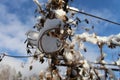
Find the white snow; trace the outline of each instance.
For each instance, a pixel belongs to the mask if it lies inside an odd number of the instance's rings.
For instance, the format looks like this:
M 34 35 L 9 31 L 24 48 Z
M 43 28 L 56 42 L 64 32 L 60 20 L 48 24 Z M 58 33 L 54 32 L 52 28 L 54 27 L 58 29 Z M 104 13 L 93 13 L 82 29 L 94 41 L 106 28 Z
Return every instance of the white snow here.
M 37 0 L 32 0 L 38 5 L 40 5 L 39 1 Z
M 55 14 L 56 14 L 57 18 L 59 18 L 66 15 L 66 12 L 62 10 L 64 9 L 56 9 L 58 10 L 54 10 Z
M 83 41 L 86 40 L 84 41 L 89 42 L 95 44 L 99 43 L 99 44 L 103 43 L 102 44 L 110 45 L 110 43 L 117 45 L 115 46 L 120 46 L 120 34 L 114 35 L 111 37 L 112 36 L 105 37 L 107 36 L 98 36 L 93 34 L 95 33 L 91 34 L 88 33 L 84 32 L 86 33 L 79 34 L 75 36 L 76 40 L 79 39 Z
M 76 9 L 78 8 L 68 6 L 68 10 L 69 9 L 71 13 L 77 13 L 79 10 L 80 9 Z

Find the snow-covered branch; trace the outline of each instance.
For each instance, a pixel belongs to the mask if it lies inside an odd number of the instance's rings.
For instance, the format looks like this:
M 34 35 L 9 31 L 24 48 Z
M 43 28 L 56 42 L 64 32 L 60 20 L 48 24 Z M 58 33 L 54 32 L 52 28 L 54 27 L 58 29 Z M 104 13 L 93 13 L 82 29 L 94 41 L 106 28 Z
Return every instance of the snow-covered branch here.
M 107 45 L 111 48 L 113 48 L 117 46 L 120 46 L 120 33 L 116 35 L 106 36 L 97 36 L 95 33 L 91 34 L 90 34 L 86 32 L 84 33 L 75 35 L 74 39 L 75 37 L 75 40 L 85 41 L 83 42 L 89 42 L 93 44 L 102 45 L 106 44 Z

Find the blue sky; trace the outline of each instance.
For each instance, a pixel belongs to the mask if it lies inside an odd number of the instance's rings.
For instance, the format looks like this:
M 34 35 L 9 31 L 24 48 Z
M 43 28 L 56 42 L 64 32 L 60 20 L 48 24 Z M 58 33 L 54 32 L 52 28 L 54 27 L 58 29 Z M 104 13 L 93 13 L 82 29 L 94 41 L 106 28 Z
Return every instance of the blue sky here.
M 24 41 L 26 38 L 25 33 L 34 26 L 35 22 L 34 13 L 35 8 L 36 10 L 36 5 L 34 4 L 32 0 L 1 0 L 0 3 L 0 52 L 6 52 L 13 55 L 26 55 L 25 47 L 24 42 Z M 72 4 L 70 1 L 70 5 L 76 7 L 81 10 L 82 9 L 86 12 L 99 16 L 105 18 L 109 19 L 113 21 L 119 22 L 120 24 L 120 0 L 74 0 L 74 1 Z M 95 27 L 95 32 L 97 32 L 97 34 L 101 36 L 108 35 L 116 34 L 120 33 L 120 26 L 116 25 L 106 22 L 100 20 L 99 19 L 100 23 L 96 22 L 99 20 L 90 17 L 78 14 L 77 14 L 78 16 L 83 18 L 84 17 L 90 19 L 91 25 L 94 25 Z M 92 55 L 90 59 L 91 59 L 93 55 L 97 56 L 99 54 L 92 54 L 97 50 L 90 49 Z M 38 1 L 42 2 L 45 0 L 40 0 Z M 105 51 L 108 52 L 106 51 L 110 49 L 106 49 Z M 116 51 L 120 52 L 118 49 Z M 78 25 L 81 26 L 82 26 L 82 24 Z M 89 24 L 88 26 L 90 26 Z M 87 53 L 86 55 L 88 55 Z M 11 61 L 13 61 L 12 59 Z

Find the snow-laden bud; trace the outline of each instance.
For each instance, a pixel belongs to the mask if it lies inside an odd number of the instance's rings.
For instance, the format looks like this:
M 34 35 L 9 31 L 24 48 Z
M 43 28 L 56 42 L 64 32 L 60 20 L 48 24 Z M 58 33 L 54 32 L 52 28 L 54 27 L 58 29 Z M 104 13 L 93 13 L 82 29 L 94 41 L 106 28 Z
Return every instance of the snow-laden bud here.
M 63 20 L 64 20 L 65 16 L 66 16 L 66 12 L 64 11 L 62 10 L 64 9 L 58 9 L 54 11 L 57 18 Z
M 120 58 L 118 58 L 118 60 L 114 63 L 118 66 L 120 66 Z
M 97 76 L 96 77 L 95 72 L 93 69 L 91 69 L 89 75 L 90 73 L 90 78 L 92 78 L 92 80 L 97 80 Z M 96 70 L 96 74 L 98 75 L 98 72 Z
M 67 23 L 74 25 L 76 27 L 78 25 L 78 21 L 77 20 L 69 19 L 68 19 Z
M 71 28 L 70 30 L 69 28 L 67 31 L 68 34 L 71 34 L 72 32 Z
M 84 60 L 83 68 L 84 67 L 86 69 L 90 69 L 90 67 L 87 61 L 88 60 Z
M 44 57 L 44 54 L 40 54 L 40 58 Z
M 79 70 L 79 75 L 81 75 L 82 77 L 84 69 L 83 68 L 79 68 L 80 72 Z
M 61 80 L 61 78 L 57 70 L 53 70 L 52 72 L 52 76 L 53 76 L 52 80 Z
M 72 52 L 67 52 L 67 50 L 64 54 L 65 58 L 69 61 L 73 61 L 74 59 L 74 54 L 70 53 Z
M 80 64 L 84 64 L 84 60 L 80 60 L 79 62 Z
M 47 71 L 46 72 L 45 74 L 46 80 L 52 80 L 52 77 L 51 72 Z
M 42 69 L 39 74 L 39 76 L 40 80 L 44 80 L 44 77 L 45 73 Z
M 108 63 L 104 60 L 100 60 L 102 61 L 99 63 L 103 64 L 107 64 Z
M 60 33 L 63 34 L 64 32 L 63 28 L 62 30 L 61 28 Z

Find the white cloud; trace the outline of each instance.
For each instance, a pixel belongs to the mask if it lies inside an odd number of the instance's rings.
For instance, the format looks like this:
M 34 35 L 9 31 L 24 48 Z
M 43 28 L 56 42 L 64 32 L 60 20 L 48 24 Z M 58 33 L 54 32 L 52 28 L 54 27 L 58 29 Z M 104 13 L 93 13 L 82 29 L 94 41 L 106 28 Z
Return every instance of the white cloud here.
M 6 3 L 12 6 L 11 9 L 12 7 L 19 8 L 22 6 L 19 6 L 26 2 L 28 1 L 26 0 L 9 0 L 11 1 L 7 0 L 2 0 L 1 3 Z
M 25 49 L 26 45 L 25 47 L 24 42 L 26 38 L 25 33 L 30 27 L 33 22 L 31 19 L 32 17 L 28 15 L 30 18 L 30 20 L 26 21 L 30 23 L 30 24 L 22 22 L 22 21 L 18 19 L 17 15 L 13 14 L 8 12 L 6 6 L 1 4 L 0 7 L 0 12 L 1 10 L 0 17 L 1 17 L 0 20 L 0 47 L 1 49 L 5 49 L 10 50 L 10 51 L 19 53 L 24 54 L 26 53 Z
M 12 53 L 16 53 L 16 55 L 25 55 L 26 53 L 26 49 L 25 51 L 26 44 L 25 46 L 24 42 L 26 38 L 25 34 L 28 29 L 30 29 L 33 24 L 34 24 L 34 20 L 32 16 L 28 15 L 26 15 L 26 16 L 28 20 L 26 23 L 22 22 L 18 17 L 16 14 L 9 13 L 7 9 L 7 6 L 6 6 L 2 4 L 0 4 L 0 12 L 1 10 L 0 15 L 0 51 L 4 52 L 4 49 L 6 50 L 5 52 L 8 52 L 9 55 L 12 51 Z M 25 61 L 21 59 L 17 59 L 9 57 L 5 57 L 0 64 L 1 65 L 7 65 L 11 66 L 11 67 L 16 69 L 17 71 L 21 71 L 24 76 L 29 76 L 35 73 L 38 74 L 39 74 L 40 70 L 45 69 L 47 67 L 47 63 L 42 64 L 37 61 L 35 61 L 35 62 L 31 64 L 31 60 L 33 59 L 29 59 L 25 62 Z M 33 65 L 33 68 L 30 72 L 29 70 L 29 66 L 32 65 Z M 24 67 L 24 68 L 21 67 L 22 63 L 25 63 Z

